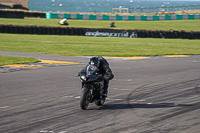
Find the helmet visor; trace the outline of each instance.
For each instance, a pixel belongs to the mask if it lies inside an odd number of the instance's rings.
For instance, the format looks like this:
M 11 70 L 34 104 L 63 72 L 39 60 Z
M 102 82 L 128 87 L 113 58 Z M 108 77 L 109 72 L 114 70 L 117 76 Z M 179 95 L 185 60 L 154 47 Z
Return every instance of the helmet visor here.
M 98 67 L 100 65 L 97 63 L 93 63 L 95 62 L 91 61 L 90 65 L 94 67 Z

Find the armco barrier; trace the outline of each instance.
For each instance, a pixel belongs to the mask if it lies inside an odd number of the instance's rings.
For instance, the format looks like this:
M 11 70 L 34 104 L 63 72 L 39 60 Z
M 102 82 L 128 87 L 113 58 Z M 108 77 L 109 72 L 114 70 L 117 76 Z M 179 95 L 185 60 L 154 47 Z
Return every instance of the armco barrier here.
M 24 34 L 30 34 L 49 35 L 77 35 L 81 36 L 106 37 L 121 37 L 140 38 L 173 38 L 192 39 L 200 39 L 200 31 L 193 31 L 189 32 L 181 31 L 172 31 L 174 30 L 166 31 L 158 31 L 138 30 L 121 30 L 109 29 L 85 28 L 81 28 L 61 27 L 55 27 L 35 26 L 25 26 L 5 25 L 0 25 L 0 33 L 5 33 Z
M 72 14 L 50 13 L 46 13 L 46 18 L 49 19 L 58 18 L 63 19 L 61 18 L 73 19 L 90 20 L 132 20 L 147 21 L 164 20 L 177 20 L 194 19 L 200 19 L 200 14 L 183 14 L 165 15 L 151 15 L 147 16 L 143 15 L 144 16 L 136 15 L 138 16 L 129 15 L 131 16 L 125 15 L 100 15 L 80 14 Z

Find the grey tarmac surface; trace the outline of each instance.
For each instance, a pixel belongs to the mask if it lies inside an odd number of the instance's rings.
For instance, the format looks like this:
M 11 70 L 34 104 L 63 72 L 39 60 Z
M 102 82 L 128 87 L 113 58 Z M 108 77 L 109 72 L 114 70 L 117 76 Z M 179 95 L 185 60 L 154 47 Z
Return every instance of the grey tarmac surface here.
M 89 106 L 87 110 L 82 110 L 79 105 L 81 90 L 81 84 L 77 74 L 89 61 L 89 57 L 73 57 L 53 55 L 38 54 L 14 52 L 8 52 L 0 51 L 0 55 L 13 56 L 34 57 L 40 59 L 78 62 L 82 63 L 77 65 L 59 66 L 30 70 L 20 71 L 5 73 L 0 73 L 0 133 L 83 133 L 87 132 L 94 133 L 200 133 L 200 56 L 178 57 L 174 58 L 160 57 L 156 57 L 148 59 L 134 60 L 115 59 L 107 58 L 115 77 L 110 83 L 108 97 L 104 106 L 99 107 L 92 103 Z

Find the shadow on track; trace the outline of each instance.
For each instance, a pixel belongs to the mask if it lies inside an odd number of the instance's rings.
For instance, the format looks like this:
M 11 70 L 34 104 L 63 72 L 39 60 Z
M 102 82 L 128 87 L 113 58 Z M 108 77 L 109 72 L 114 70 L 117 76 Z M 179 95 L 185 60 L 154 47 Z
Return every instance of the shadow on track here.
M 137 103 L 133 104 L 106 104 L 103 106 L 98 108 L 101 110 L 110 110 L 123 109 L 127 109 L 142 108 L 168 108 L 177 107 L 194 106 L 191 104 L 183 104 L 167 103 L 161 103 L 153 104 L 149 104 L 141 103 L 143 104 Z

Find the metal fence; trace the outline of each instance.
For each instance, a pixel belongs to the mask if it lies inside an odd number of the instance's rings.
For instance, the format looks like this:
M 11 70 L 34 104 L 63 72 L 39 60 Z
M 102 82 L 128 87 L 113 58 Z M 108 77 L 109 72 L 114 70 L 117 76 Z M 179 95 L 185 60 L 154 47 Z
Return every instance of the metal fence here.
M 198 10 L 200 9 L 200 5 L 189 5 L 185 6 L 176 6 L 160 7 L 155 7 L 139 8 L 112 8 L 112 12 L 115 13 L 147 13 L 162 12 L 168 12 L 181 11 L 186 10 L 184 11 L 191 10 Z

